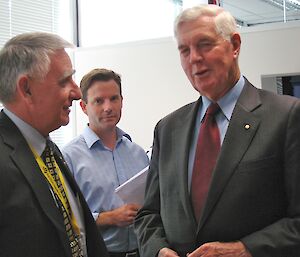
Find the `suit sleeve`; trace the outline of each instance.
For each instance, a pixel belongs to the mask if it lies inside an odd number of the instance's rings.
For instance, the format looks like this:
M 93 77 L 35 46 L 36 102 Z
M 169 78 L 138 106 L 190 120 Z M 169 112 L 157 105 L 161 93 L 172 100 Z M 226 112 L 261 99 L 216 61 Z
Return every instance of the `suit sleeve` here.
M 135 222 L 135 227 L 138 239 L 140 246 L 141 256 L 148 257 L 154 257 L 158 255 L 159 250 L 165 247 L 170 247 L 166 239 L 165 233 L 163 225 L 160 214 L 160 195 L 159 178 L 158 163 L 159 149 L 158 130 L 156 125 L 154 136 L 154 140 L 151 160 L 145 193 L 145 203 L 141 209 L 138 213 Z

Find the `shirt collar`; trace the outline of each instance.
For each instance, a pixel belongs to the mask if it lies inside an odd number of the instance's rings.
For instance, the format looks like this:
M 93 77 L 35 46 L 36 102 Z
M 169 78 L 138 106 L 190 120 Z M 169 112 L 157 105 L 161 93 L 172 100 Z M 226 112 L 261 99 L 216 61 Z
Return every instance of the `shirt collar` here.
M 41 155 L 45 148 L 46 144 L 46 138 L 40 134 L 37 130 L 27 123 L 20 118 L 12 112 L 5 108 L 4 107 L 4 112 L 15 124 L 21 132 L 24 137 L 29 145 L 34 148 L 39 155 Z
M 99 141 L 99 142 L 103 147 L 103 145 L 102 141 L 94 131 L 88 126 L 87 125 L 82 134 L 86 142 L 88 147 L 91 148 L 95 143 Z M 128 135 L 128 134 L 124 132 L 124 131 L 117 127 L 117 145 L 122 139 L 123 141 L 123 136 Z
M 245 78 L 241 75 L 238 81 L 221 99 L 217 102 L 224 115 L 228 121 L 229 121 L 233 112 L 233 110 L 240 95 L 245 83 Z M 200 114 L 200 120 L 202 121 L 208 107 L 211 103 L 211 102 L 207 97 L 203 96 L 202 97 L 202 106 Z

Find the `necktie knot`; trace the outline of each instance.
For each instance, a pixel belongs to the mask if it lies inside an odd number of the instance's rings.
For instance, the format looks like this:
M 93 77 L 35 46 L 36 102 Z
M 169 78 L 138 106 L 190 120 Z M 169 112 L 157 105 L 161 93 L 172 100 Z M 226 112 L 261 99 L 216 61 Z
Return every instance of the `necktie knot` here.
M 47 139 L 46 142 L 46 148 L 44 149 L 48 148 L 53 151 L 53 142 L 49 139 Z
M 220 109 L 219 105 L 216 103 L 211 103 L 207 109 L 206 114 L 206 115 L 210 116 L 214 116 Z
M 46 141 L 46 145 L 44 150 L 41 156 L 45 163 L 47 157 L 49 157 L 53 156 L 53 144 L 48 138 Z

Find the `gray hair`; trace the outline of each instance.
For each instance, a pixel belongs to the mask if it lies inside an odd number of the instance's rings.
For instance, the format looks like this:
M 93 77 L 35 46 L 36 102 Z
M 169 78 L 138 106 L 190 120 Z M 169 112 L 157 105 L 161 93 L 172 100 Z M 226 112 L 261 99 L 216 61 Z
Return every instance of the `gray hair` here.
M 177 36 L 178 28 L 180 24 L 197 20 L 199 17 L 203 16 L 214 17 L 215 27 L 217 34 L 221 35 L 224 39 L 230 41 L 232 34 L 237 31 L 237 26 L 235 18 L 227 11 L 220 7 L 216 5 L 199 5 L 186 9 L 178 15 L 174 22 L 174 31 L 175 39 Z
M 3 103 L 7 103 L 13 100 L 15 95 L 17 81 L 20 75 L 25 74 L 33 78 L 42 79 L 47 75 L 50 65 L 50 57 L 57 51 L 62 49 L 75 47 L 73 45 L 59 36 L 54 34 L 42 32 L 31 32 L 17 35 L 9 40 L 0 51 L 0 101 Z

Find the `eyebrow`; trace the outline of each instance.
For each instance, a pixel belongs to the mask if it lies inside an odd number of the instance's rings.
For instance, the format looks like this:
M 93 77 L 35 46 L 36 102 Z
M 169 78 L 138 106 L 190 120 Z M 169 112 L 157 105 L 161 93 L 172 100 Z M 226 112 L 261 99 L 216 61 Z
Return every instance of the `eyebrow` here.
M 70 77 L 74 75 L 76 71 L 77 70 L 73 69 L 69 71 L 66 71 L 64 72 L 62 77 L 59 81 L 61 82 Z
M 186 47 L 185 45 L 181 44 L 179 45 L 178 45 L 177 49 L 180 50 Z
M 76 71 L 75 69 L 70 70 L 72 71 L 68 71 L 64 73 L 65 77 L 68 77 L 74 75 Z

